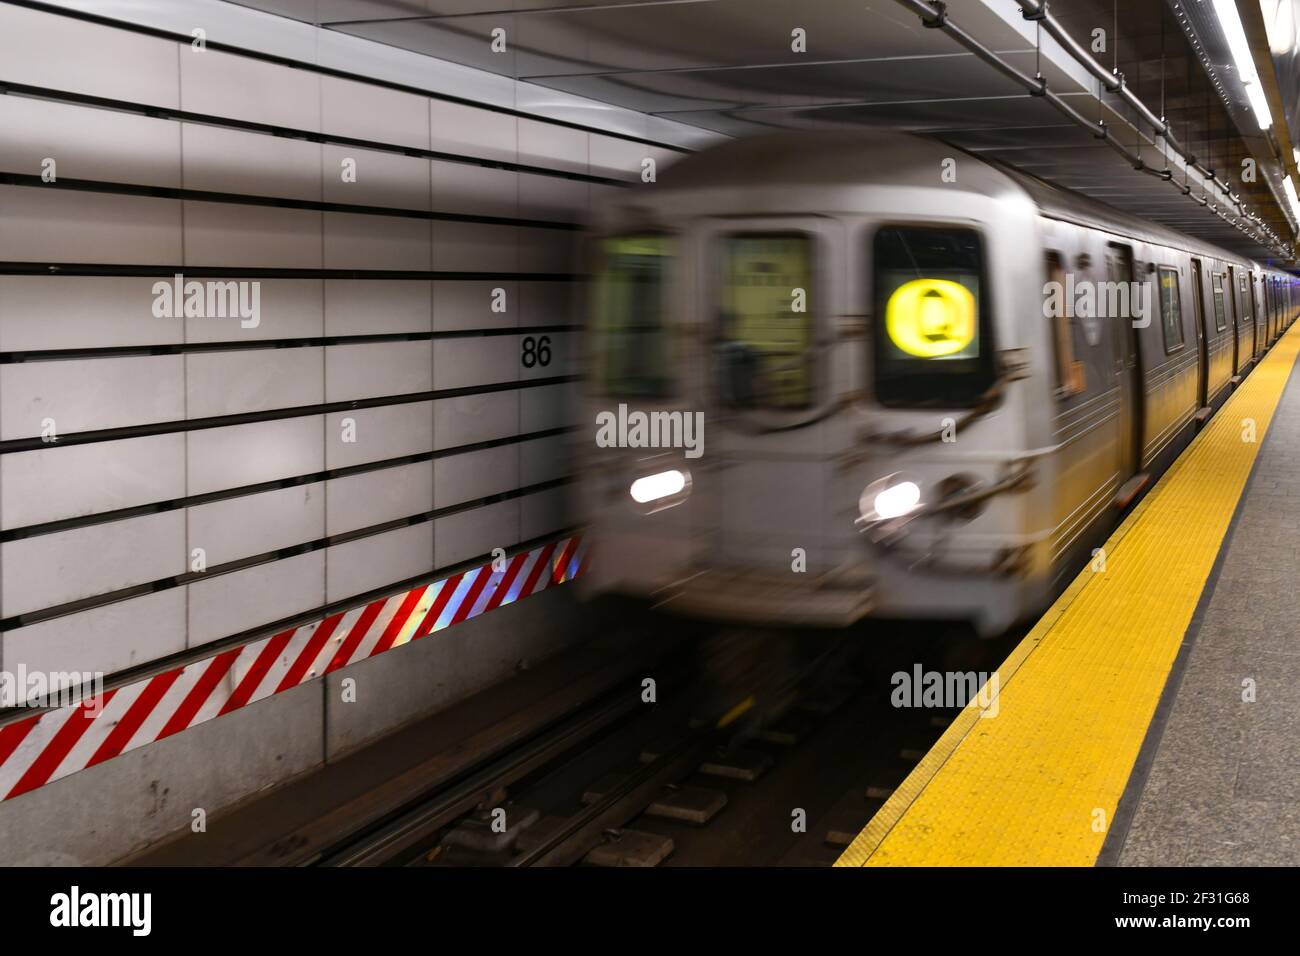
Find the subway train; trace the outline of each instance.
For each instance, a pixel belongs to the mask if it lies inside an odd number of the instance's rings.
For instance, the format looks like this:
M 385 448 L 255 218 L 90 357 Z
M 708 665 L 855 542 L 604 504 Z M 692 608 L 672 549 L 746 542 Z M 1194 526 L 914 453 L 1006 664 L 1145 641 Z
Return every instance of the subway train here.
M 782 628 L 844 628 L 869 619 L 967 622 L 980 636 L 993 636 L 1041 612 L 1086 563 L 1139 494 L 1179 453 L 1295 317 L 1300 304 L 1294 277 L 936 141 L 894 132 L 788 132 L 729 142 L 684 159 L 652 183 L 597 210 L 592 237 L 578 504 L 594 550 L 580 590 L 589 598 L 622 594 L 691 617 Z

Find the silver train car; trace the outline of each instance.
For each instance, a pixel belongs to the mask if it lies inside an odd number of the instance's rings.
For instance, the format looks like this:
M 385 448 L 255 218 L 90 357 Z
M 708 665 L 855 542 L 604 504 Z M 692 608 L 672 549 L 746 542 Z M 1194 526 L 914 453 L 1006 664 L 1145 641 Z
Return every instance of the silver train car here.
M 579 501 L 594 549 L 583 592 L 635 596 L 691 616 L 775 626 L 844 627 L 867 618 L 967 621 L 986 637 L 1040 612 L 1093 554 L 1141 490 L 1171 462 L 1300 311 L 1294 277 L 936 142 L 900 134 L 863 131 L 779 134 L 732 142 L 682 160 L 660 179 L 600 210 L 594 239 Z

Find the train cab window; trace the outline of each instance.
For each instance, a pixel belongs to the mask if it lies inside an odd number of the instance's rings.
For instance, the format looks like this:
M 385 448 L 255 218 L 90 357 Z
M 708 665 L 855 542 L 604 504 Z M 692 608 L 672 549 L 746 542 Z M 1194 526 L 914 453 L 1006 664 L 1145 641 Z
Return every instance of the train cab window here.
M 1044 313 L 1056 312 L 1046 317 L 1052 324 L 1056 363 L 1055 392 L 1058 398 L 1066 398 L 1086 392 L 1086 376 L 1084 363 L 1075 359 L 1073 324 L 1066 308 L 1051 309 L 1045 301 Z M 1060 254 L 1053 251 L 1046 255 L 1046 268 L 1047 280 L 1051 288 L 1063 290 L 1067 287 L 1063 262 Z
M 995 382 L 996 375 L 982 243 L 979 234 L 972 229 L 899 226 L 880 227 L 873 241 L 874 291 L 873 355 L 876 398 L 883 406 L 975 406 Z
M 1212 282 L 1215 323 L 1217 331 L 1222 332 L 1227 328 L 1227 321 L 1225 309 L 1225 296 L 1223 278 L 1223 274 L 1215 273 Z
M 815 400 L 815 376 L 812 238 L 805 234 L 777 233 L 769 234 L 738 234 L 725 237 L 723 248 L 723 273 L 716 357 L 723 403 L 732 407 L 792 410 L 811 407 Z
M 1184 334 L 1182 320 L 1178 270 L 1174 268 L 1160 268 L 1158 272 L 1160 305 L 1165 347 L 1167 354 L 1183 346 L 1184 342 Z
M 601 241 L 592 298 L 593 356 L 595 360 L 593 383 L 597 391 L 612 397 L 641 398 L 665 398 L 671 394 L 672 382 L 669 370 L 669 344 L 666 326 L 665 275 L 674 255 L 674 241 L 666 235 L 649 234 L 608 238 Z

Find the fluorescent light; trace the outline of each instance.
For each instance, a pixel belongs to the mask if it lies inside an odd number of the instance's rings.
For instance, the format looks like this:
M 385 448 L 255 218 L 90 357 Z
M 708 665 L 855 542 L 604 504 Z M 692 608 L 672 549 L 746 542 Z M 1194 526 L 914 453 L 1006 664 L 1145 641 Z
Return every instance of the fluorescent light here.
M 1214 7 L 1230 49 L 1238 74 L 1239 79 L 1244 86 L 1252 109 L 1261 130 L 1267 130 L 1272 124 L 1271 113 L 1264 93 L 1234 0 L 1214 0 Z
M 1298 198 L 1296 189 L 1289 175 L 1283 178 L 1283 184 L 1286 195 L 1294 217 L 1300 223 L 1300 198 Z
M 1294 18 L 1293 0 L 1261 0 L 1260 4 L 1271 52 L 1275 56 L 1284 56 L 1293 52 L 1297 45 L 1296 26 Z

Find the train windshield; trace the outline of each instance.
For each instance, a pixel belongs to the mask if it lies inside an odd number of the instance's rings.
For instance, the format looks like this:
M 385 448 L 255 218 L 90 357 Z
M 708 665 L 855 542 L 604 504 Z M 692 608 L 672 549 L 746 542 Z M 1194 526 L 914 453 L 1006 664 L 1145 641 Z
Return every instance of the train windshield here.
M 647 234 L 604 239 L 600 245 L 600 262 L 593 291 L 594 381 L 597 390 L 614 397 L 645 398 L 665 398 L 671 393 L 666 318 L 666 278 L 675 251 L 673 239 L 665 235 Z
M 874 365 L 876 398 L 885 406 L 962 406 L 975 404 L 994 383 L 995 371 L 986 315 L 988 295 L 984 280 L 983 255 L 979 234 L 972 229 L 889 226 L 879 229 L 874 240 Z
M 722 403 L 730 407 L 793 410 L 808 408 L 814 403 L 814 330 L 811 298 L 813 283 L 811 237 L 803 234 L 734 234 L 723 241 L 721 302 L 716 349 Z

